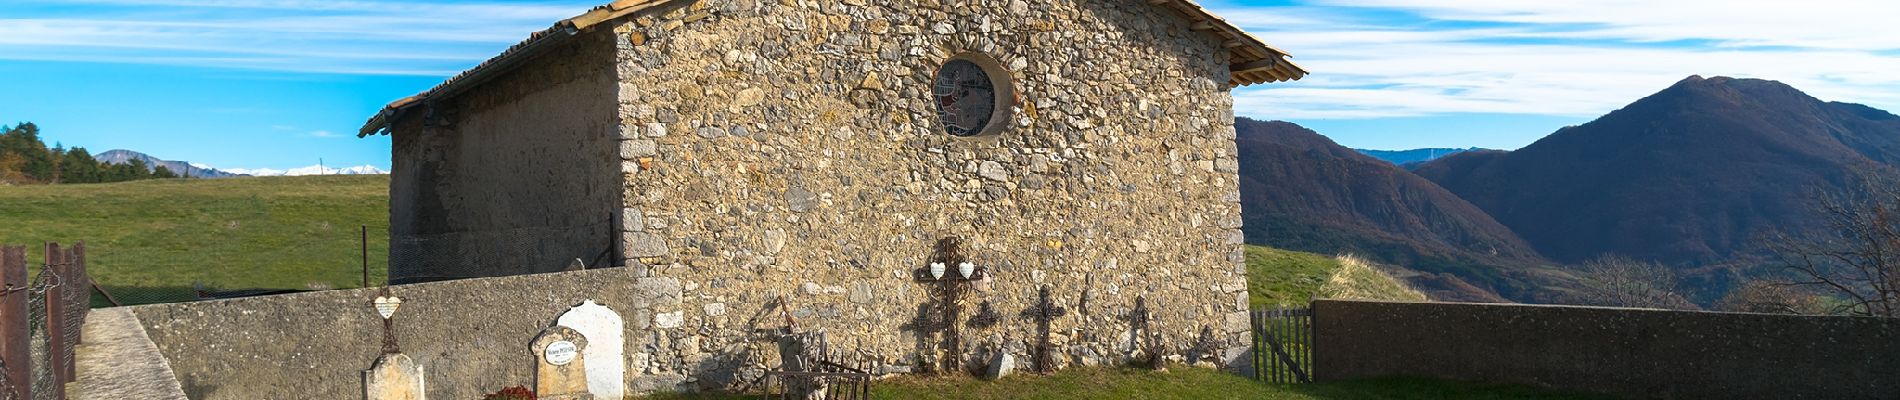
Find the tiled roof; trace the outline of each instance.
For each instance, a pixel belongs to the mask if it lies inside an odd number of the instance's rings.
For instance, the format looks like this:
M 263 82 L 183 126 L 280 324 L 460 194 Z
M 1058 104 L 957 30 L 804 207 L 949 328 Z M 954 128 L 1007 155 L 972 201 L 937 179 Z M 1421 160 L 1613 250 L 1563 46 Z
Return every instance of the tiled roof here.
M 533 33 L 530 37 L 475 67 L 461 73 L 422 93 L 391 102 L 368 120 L 358 133 L 359 138 L 385 131 L 397 114 L 431 97 L 450 96 L 508 70 L 548 48 L 594 25 L 668 3 L 692 0 L 616 0 L 574 17 L 559 21 L 546 30 Z M 1180 14 L 1191 23 L 1191 28 L 1198 31 L 1208 31 L 1225 39 L 1223 45 L 1230 50 L 1231 85 L 1235 86 L 1296 80 L 1307 74 L 1306 70 L 1287 59 L 1288 54 L 1263 42 L 1203 8 L 1192 0 L 1145 0 L 1150 4 L 1169 9 Z
M 1309 72 L 1286 58 L 1290 55 L 1256 38 L 1208 11 L 1192 0 L 1146 0 L 1151 4 L 1172 9 L 1182 14 L 1191 22 L 1191 29 L 1210 31 L 1226 39 L 1224 44 L 1230 51 L 1231 84 L 1235 86 L 1296 80 L 1305 76 Z

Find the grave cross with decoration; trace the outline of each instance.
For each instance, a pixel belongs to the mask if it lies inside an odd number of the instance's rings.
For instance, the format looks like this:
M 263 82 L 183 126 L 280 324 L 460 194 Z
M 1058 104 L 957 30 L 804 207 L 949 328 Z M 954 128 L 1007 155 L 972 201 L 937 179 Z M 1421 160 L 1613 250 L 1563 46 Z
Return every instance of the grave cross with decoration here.
M 392 318 L 402 303 L 401 299 L 390 294 L 385 286 L 372 301 L 373 307 L 382 318 L 383 326 L 383 333 L 382 354 L 392 354 L 401 353 L 393 331 Z
M 966 284 L 974 285 L 980 290 L 986 290 L 988 282 L 992 278 L 987 268 L 973 264 L 962 254 L 960 238 L 946 237 L 937 241 L 931 263 L 913 273 L 915 281 L 936 283 L 940 300 L 938 317 L 934 322 L 927 324 L 926 329 L 942 329 L 944 341 L 940 346 L 949 354 L 943 361 L 943 371 L 955 371 L 961 369 L 961 335 L 957 322 L 961 312 L 960 305 Z

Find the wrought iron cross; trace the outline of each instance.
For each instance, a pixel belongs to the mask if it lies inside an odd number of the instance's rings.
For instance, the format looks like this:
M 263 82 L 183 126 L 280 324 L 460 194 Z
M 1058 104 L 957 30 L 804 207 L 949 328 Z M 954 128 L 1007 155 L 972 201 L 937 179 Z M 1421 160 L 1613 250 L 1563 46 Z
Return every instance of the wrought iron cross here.
M 382 353 L 387 354 L 401 353 L 393 329 L 392 317 L 401 305 L 401 299 L 390 294 L 386 285 L 371 302 L 373 307 L 382 318 L 383 326 L 383 334 Z
M 1049 287 L 1045 286 L 1040 289 L 1038 303 L 1023 311 L 1022 315 L 1038 322 L 1040 341 L 1036 351 L 1035 360 L 1037 371 L 1045 374 L 1053 372 L 1053 363 L 1051 335 L 1051 324 L 1055 319 L 1066 315 L 1067 309 L 1051 301 Z
M 946 237 L 939 240 L 935 245 L 932 265 L 914 272 L 914 278 L 921 282 L 933 282 L 937 284 L 940 298 L 939 311 L 940 318 L 930 324 L 929 328 L 942 329 L 944 336 L 943 348 L 948 354 L 943 363 L 944 370 L 951 371 L 961 370 L 961 339 L 958 324 L 963 286 L 986 278 L 989 273 L 986 268 L 973 265 L 969 271 L 963 271 L 961 266 L 968 262 L 960 250 L 960 239 L 953 237 Z

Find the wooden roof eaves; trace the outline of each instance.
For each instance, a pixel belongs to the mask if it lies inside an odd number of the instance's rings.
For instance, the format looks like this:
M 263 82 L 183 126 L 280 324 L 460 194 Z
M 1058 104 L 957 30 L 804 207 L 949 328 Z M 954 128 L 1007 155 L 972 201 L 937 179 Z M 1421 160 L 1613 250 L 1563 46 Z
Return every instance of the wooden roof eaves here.
M 409 109 L 433 99 L 452 96 L 488 80 L 510 69 L 515 65 L 550 47 L 600 23 L 610 21 L 664 4 L 680 0 L 616 0 L 610 3 L 595 7 L 580 15 L 559 21 L 547 29 L 533 33 L 530 37 L 476 66 L 452 77 L 424 92 L 391 102 L 367 121 L 359 130 L 357 137 L 363 137 L 381 133 L 385 134 L 398 115 Z

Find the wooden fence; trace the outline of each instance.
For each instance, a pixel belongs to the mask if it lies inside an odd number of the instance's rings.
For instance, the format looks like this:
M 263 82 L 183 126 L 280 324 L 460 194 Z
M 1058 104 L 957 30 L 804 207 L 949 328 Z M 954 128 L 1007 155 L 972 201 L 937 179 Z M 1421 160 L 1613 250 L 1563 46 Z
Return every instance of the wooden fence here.
M 1281 307 L 1273 309 L 1254 310 L 1250 312 L 1253 343 L 1254 378 L 1265 382 L 1282 384 L 1297 383 L 1308 383 L 1312 382 L 1313 313 L 1311 308 L 1292 309 Z
M 84 242 L 65 249 L 54 243 L 46 244 L 43 265 L 30 281 L 25 246 L 0 246 L 0 281 L 5 285 L 0 294 L 0 400 L 65 400 L 64 386 L 76 378 L 75 348 L 81 341 L 81 328 L 90 309 L 91 291 L 94 285 L 86 269 Z

